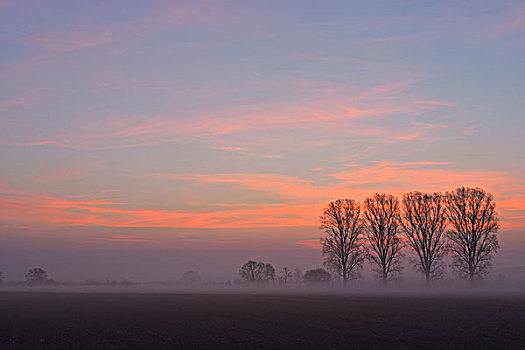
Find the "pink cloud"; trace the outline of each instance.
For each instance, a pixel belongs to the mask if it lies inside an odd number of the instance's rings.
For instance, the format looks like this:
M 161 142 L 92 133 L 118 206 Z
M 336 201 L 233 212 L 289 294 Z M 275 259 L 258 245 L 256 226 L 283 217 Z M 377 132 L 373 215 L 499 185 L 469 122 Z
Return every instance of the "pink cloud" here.
M 134 243 L 141 242 L 148 242 L 148 240 L 136 238 L 131 236 L 119 235 L 113 235 L 109 237 L 105 237 L 97 238 L 97 240 L 107 241 L 116 242 L 130 242 Z
M 208 144 L 228 143 L 228 139 L 241 133 L 285 129 L 315 130 L 319 132 L 363 137 L 380 138 L 385 143 L 425 136 L 434 130 L 445 126 L 438 123 L 419 123 L 411 121 L 413 117 L 434 109 L 448 108 L 450 104 L 434 100 L 430 103 L 421 103 L 422 100 L 406 92 L 413 82 L 409 81 L 388 83 L 366 89 L 325 82 L 291 80 L 287 82 L 291 89 L 298 89 L 296 94 L 303 96 L 303 102 L 292 106 L 288 101 L 276 102 L 265 102 L 204 110 L 194 113 L 194 115 L 181 117 L 177 112 L 161 114 L 153 117 L 110 117 L 104 126 L 99 121 L 86 125 L 69 134 L 59 135 L 53 142 L 60 147 L 90 149 L 124 148 L 184 141 L 205 140 Z M 239 151 L 243 154 L 264 158 L 276 158 L 278 154 L 255 152 L 244 145 L 226 145 L 220 147 L 235 147 L 224 150 Z M 373 125 L 367 121 L 374 118 L 393 118 L 398 118 L 400 122 L 395 128 Z M 40 144 L 41 140 L 15 142 L 22 144 Z M 316 95 L 315 99 L 306 97 Z
M 243 151 L 246 149 L 242 147 L 225 146 L 221 146 L 223 147 L 210 147 L 213 149 L 228 151 Z
M 93 33 L 79 28 L 59 33 L 53 33 L 53 35 L 43 36 L 37 36 L 26 39 L 30 43 L 42 47 L 47 51 L 56 54 L 73 51 L 85 48 L 98 46 L 112 42 L 111 33 L 107 32 Z
M 15 146 L 29 146 L 27 147 L 36 146 L 55 145 L 60 145 L 55 142 L 56 141 L 48 140 L 41 140 L 43 141 L 27 142 L 14 142 L 4 141 L 0 141 L 0 145 Z
M 296 245 L 307 248 L 316 249 L 320 249 L 321 247 L 319 239 L 312 239 L 310 240 L 299 240 L 294 243 Z
M 93 13 L 89 11 L 85 14 L 63 25 L 57 29 L 41 31 L 22 39 L 22 42 L 37 49 L 13 64 L 6 66 L 5 72 L 9 74 L 15 74 L 25 70 L 47 64 L 59 62 L 62 54 L 83 49 L 96 48 L 108 44 L 113 44 L 109 49 L 113 51 L 126 50 L 130 45 L 131 40 L 150 35 L 159 31 L 178 28 L 190 24 L 212 25 L 222 23 L 226 20 L 224 15 L 204 11 L 208 1 L 180 1 L 169 3 L 165 6 L 159 7 L 146 13 L 141 17 L 108 24 L 101 24 L 93 20 Z
M 522 178 L 514 178 L 496 171 L 469 171 L 449 169 L 449 164 L 440 162 L 407 162 L 377 161 L 365 167 L 351 166 L 347 170 L 329 174 L 338 182 L 329 184 L 315 184 L 305 179 L 277 174 L 255 174 L 251 173 L 231 174 L 156 174 L 155 177 L 176 181 L 188 181 L 207 184 L 228 183 L 263 193 L 275 199 L 270 203 L 249 204 L 245 203 L 231 204 L 216 203 L 206 211 L 192 211 L 191 207 L 181 211 L 141 208 L 129 210 L 126 204 L 103 200 L 72 200 L 7 191 L 1 192 L 0 212 L 4 221 L 27 225 L 31 223 L 37 226 L 99 226 L 122 227 L 174 227 L 199 228 L 317 226 L 319 213 L 328 201 L 338 198 L 353 198 L 361 201 L 375 191 L 383 191 L 399 196 L 409 190 L 434 191 L 447 191 L 459 186 L 481 186 L 495 195 L 504 227 L 523 227 L 523 217 L 525 213 L 525 184 Z
M 0 100 L 0 111 L 4 109 L 16 107 L 28 106 L 33 104 L 38 101 L 43 99 L 45 97 L 39 93 L 34 93 L 30 94 L 24 91 L 20 96 L 16 98 Z
M 481 35 L 486 38 L 491 38 L 518 33 L 525 31 L 525 6 L 521 5 L 512 9 L 505 18 L 498 23 L 488 27 L 485 29 L 480 31 Z
M 435 130 L 443 129 L 447 129 L 449 126 L 443 123 L 432 123 L 410 122 L 411 126 L 406 134 L 400 134 L 395 137 L 399 140 L 411 140 L 420 139 L 426 137 L 431 132 Z
M 444 101 L 434 100 L 417 100 L 413 102 L 416 104 L 417 104 L 433 106 L 453 107 L 457 106 L 455 104 Z
M 470 135 L 474 134 L 476 130 L 480 127 L 480 124 L 476 123 L 461 128 L 461 133 L 465 135 Z

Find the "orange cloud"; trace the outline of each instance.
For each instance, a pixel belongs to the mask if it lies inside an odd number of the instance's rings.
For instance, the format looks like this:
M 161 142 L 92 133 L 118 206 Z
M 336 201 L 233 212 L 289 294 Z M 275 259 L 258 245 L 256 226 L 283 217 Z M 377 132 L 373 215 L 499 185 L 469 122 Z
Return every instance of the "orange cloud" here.
M 219 228 L 235 227 L 239 228 L 287 226 L 317 226 L 319 213 L 328 201 L 338 198 L 353 198 L 361 201 L 375 191 L 386 192 L 399 196 L 409 190 L 434 191 L 447 191 L 459 186 L 480 186 L 494 193 L 504 228 L 524 227 L 525 203 L 525 180 L 494 171 L 467 171 L 448 169 L 447 163 L 423 162 L 405 162 L 380 161 L 363 168 L 352 165 L 347 170 L 327 175 L 338 182 L 327 184 L 315 184 L 305 179 L 277 174 L 255 174 L 251 173 L 229 174 L 157 174 L 153 177 L 179 181 L 190 181 L 199 184 L 229 183 L 251 190 L 265 193 L 275 199 L 270 203 L 249 204 L 245 203 L 235 204 L 212 203 L 211 209 L 192 211 L 191 205 L 187 210 L 175 211 L 142 208 L 136 209 L 127 209 L 125 204 L 104 200 L 68 200 L 46 196 L 31 195 L 26 193 L 3 191 L 0 212 L 4 221 L 24 225 L 73 226 L 150 227 Z
M 109 237 L 105 237 L 97 238 L 97 240 L 109 241 L 118 242 L 146 242 L 149 240 L 135 238 L 131 236 L 119 235 L 113 235 Z
M 279 226 L 306 226 L 310 222 L 300 215 L 295 215 L 286 204 L 264 205 L 264 207 L 247 206 L 230 210 L 211 212 L 174 211 L 145 209 L 120 209 L 115 207 L 119 204 L 103 200 L 89 201 L 76 201 L 59 199 L 47 196 L 26 195 L 13 197 L 4 193 L 0 207 L 0 212 L 5 222 L 26 226 L 98 226 L 121 227 L 189 227 L 193 228 L 220 227 L 256 227 Z M 312 212 L 307 206 L 298 206 L 294 209 L 300 212 Z
M 229 151 L 242 151 L 246 149 L 242 147 L 222 146 L 224 147 L 212 147 L 212 149 L 215 149 Z
M 294 243 L 296 245 L 308 248 L 316 249 L 320 249 L 321 247 L 319 239 L 313 239 L 311 240 L 299 240 Z

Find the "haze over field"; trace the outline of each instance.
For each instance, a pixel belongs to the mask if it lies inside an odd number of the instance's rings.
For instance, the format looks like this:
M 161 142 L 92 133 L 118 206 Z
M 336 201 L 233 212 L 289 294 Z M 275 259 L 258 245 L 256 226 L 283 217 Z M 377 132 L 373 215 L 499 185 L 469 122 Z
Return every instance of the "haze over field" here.
M 341 197 L 361 201 L 379 191 L 399 196 L 411 190 L 447 192 L 460 186 L 481 187 L 494 195 L 501 226 L 493 273 L 524 275 L 525 267 L 525 99 L 525 7 L 522 1 L 357 2 L 231 1 L 46 1 L 28 2 L 11 0 L 0 2 L 0 269 L 8 280 L 22 280 L 29 267 L 43 266 L 55 280 L 71 281 L 122 279 L 141 281 L 178 279 L 186 270 L 198 270 L 205 279 L 222 280 L 237 278 L 239 267 L 249 259 L 305 269 L 321 266 L 319 218 L 326 203 Z

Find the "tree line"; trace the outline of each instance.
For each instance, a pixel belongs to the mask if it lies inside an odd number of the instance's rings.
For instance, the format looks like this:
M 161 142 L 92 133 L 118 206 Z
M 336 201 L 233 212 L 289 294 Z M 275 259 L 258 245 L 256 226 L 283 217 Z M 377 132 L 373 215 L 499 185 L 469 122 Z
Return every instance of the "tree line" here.
M 410 260 L 414 267 L 423 274 L 427 283 L 443 277 L 445 256 L 450 253 L 452 261 L 450 265 L 459 277 L 472 280 L 482 278 L 490 272 L 492 256 L 499 247 L 496 234 L 499 228 L 499 224 L 493 196 L 480 188 L 469 188 L 463 187 L 444 194 L 434 193 L 411 192 L 404 195 L 401 200 L 394 196 L 382 193 L 366 198 L 362 204 L 352 199 L 340 199 L 329 203 L 325 208 L 321 217 L 321 228 L 326 236 L 321 238 L 322 252 L 325 266 L 337 275 L 345 284 L 349 280 L 358 278 L 365 260 L 371 261 L 379 279 L 385 283 L 398 277 L 401 271 L 400 259 L 403 255 L 402 248 L 409 248 L 417 258 Z
M 400 200 L 395 196 L 383 193 L 377 193 L 361 202 L 351 199 L 340 199 L 330 202 L 324 209 L 320 219 L 320 228 L 324 234 L 320 240 L 324 265 L 328 269 L 314 269 L 294 278 L 312 282 L 322 282 L 330 280 L 332 276 L 329 271 L 346 285 L 348 281 L 360 278 L 365 261 L 370 261 L 378 279 L 385 284 L 399 277 L 402 269 L 401 262 L 405 250 L 411 250 L 415 258 L 410 259 L 411 264 L 423 275 L 427 284 L 444 277 L 445 263 L 444 258 L 449 255 L 451 259 L 450 267 L 461 278 L 472 280 L 481 279 L 490 272 L 493 255 L 499 247 L 496 234 L 500 228 L 493 195 L 480 188 L 461 187 L 453 191 L 444 193 L 424 193 L 416 191 L 407 193 Z M 245 282 L 260 283 L 278 281 L 285 283 L 294 276 L 286 266 L 277 277 L 273 265 L 260 262 L 250 261 L 241 267 L 240 276 Z
M 254 284 L 260 284 L 277 283 L 286 285 L 291 283 L 298 284 L 305 282 L 315 284 L 328 282 L 332 280 L 332 276 L 329 272 L 322 268 L 318 268 L 306 271 L 303 275 L 301 270 L 297 268 L 292 272 L 289 268 L 285 266 L 277 273 L 272 264 L 262 262 L 248 261 L 243 265 L 239 271 L 239 274 L 243 282 Z

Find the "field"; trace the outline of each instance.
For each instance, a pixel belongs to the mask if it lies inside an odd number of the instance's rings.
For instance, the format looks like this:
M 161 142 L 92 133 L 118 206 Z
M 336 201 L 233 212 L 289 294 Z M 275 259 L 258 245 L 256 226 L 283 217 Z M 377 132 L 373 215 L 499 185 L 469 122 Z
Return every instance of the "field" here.
M 85 293 L 59 293 L 1 292 L 0 297 L 0 349 L 216 349 L 259 349 L 322 348 L 369 349 L 373 348 L 396 349 L 419 348 L 454 349 L 525 349 L 525 299 L 429 297 L 408 297 L 283 294 L 251 294 Z

